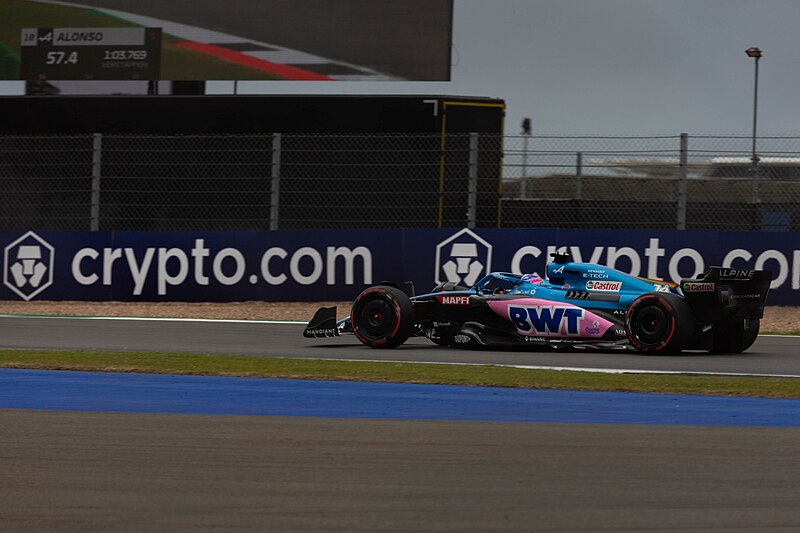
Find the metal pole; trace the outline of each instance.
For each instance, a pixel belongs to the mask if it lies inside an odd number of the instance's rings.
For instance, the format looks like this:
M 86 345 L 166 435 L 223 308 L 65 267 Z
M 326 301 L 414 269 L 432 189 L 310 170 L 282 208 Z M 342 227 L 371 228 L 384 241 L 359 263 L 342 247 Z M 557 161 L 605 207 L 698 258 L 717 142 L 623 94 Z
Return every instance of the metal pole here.
M 282 137 L 281 132 L 272 134 L 272 153 L 270 199 L 270 230 L 275 230 L 279 229 L 280 185 L 281 145 Z
M 467 228 L 475 228 L 476 224 L 477 200 L 478 168 L 478 144 L 479 134 L 475 132 L 469 133 L 469 168 L 468 191 Z
M 752 147 L 752 154 L 751 156 L 752 166 L 751 170 L 752 174 L 752 202 L 756 204 L 760 203 L 759 178 L 759 159 L 757 155 L 757 119 L 758 97 L 759 67 L 760 51 L 758 55 L 754 56 L 755 69 L 754 76 L 754 93 L 753 116 Z
M 528 156 L 530 133 L 524 133 L 523 163 L 522 176 L 519 192 L 520 197 L 524 198 L 527 197 L 528 165 Z
M 582 173 L 583 175 L 583 159 L 582 152 L 576 152 L 576 183 L 575 200 L 582 200 L 583 192 Z
M 102 164 L 102 134 L 96 132 L 93 136 L 92 161 L 92 176 L 91 189 L 90 212 L 90 231 L 99 231 L 100 199 Z
M 518 194 L 519 198 L 527 198 L 528 168 L 528 159 L 529 143 L 531 132 L 531 119 L 527 117 L 523 119 L 521 126 L 524 141 L 522 165 L 522 175 L 519 183 Z
M 688 158 L 688 136 L 685 132 L 680 135 L 680 155 L 679 176 L 677 196 L 677 219 L 676 228 L 679 230 L 686 230 L 686 212 L 687 190 Z

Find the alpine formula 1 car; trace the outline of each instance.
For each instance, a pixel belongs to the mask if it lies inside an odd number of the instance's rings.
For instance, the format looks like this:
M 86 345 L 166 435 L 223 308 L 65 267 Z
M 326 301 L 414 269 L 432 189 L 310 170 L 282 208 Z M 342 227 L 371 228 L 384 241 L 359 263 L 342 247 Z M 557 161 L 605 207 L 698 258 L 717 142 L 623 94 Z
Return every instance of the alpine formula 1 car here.
M 636 277 L 612 268 L 594 264 L 570 262 L 566 254 L 552 254 L 554 259 L 547 267 L 546 280 L 538 276 L 498 272 L 487 275 L 470 288 L 450 282 L 440 284 L 428 294 L 409 296 L 394 284 L 384 284 L 367 288 L 354 300 L 350 316 L 336 321 L 336 307 L 320 308 L 303 331 L 305 337 L 325 337 L 352 334 L 363 344 L 375 348 L 395 348 L 412 336 L 424 336 L 439 345 L 473 347 L 523 347 L 558 348 L 578 346 L 612 349 L 633 349 L 646 354 L 674 354 L 684 350 L 738 353 L 750 347 L 756 339 L 771 279 L 769 271 L 713 267 L 695 279 L 685 279 L 678 284 Z

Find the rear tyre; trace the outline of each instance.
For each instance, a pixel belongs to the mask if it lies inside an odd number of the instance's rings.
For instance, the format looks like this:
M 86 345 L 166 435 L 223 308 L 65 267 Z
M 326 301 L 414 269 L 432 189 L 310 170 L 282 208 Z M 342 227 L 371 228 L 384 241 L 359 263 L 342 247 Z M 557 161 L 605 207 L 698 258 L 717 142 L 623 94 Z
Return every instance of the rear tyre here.
M 694 315 L 690 306 L 684 299 L 674 294 L 653 292 L 642 295 L 633 302 L 629 308 L 626 317 L 626 333 L 629 341 L 636 350 L 645 354 L 665 355 L 678 353 L 690 345 L 694 335 Z
M 350 318 L 353 331 L 358 340 L 365 345 L 375 348 L 393 348 L 399 346 L 408 339 L 413 332 L 415 319 L 413 306 L 408 296 L 397 288 L 386 286 L 375 286 L 365 290 L 357 297 L 353 304 Z
M 748 349 L 755 341 L 758 335 L 760 327 L 760 319 L 746 320 L 739 319 L 735 320 L 731 320 L 715 325 L 713 330 L 712 353 L 740 353 Z

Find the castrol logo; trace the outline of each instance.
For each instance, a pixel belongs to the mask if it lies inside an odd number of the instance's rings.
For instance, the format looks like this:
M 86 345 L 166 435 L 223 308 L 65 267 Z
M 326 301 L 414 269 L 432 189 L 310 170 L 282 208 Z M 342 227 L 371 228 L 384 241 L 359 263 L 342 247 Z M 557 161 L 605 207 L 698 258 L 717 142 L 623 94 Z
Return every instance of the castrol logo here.
M 621 282 L 605 281 L 589 280 L 586 284 L 586 289 L 591 291 L 614 292 L 619 292 L 622 284 Z

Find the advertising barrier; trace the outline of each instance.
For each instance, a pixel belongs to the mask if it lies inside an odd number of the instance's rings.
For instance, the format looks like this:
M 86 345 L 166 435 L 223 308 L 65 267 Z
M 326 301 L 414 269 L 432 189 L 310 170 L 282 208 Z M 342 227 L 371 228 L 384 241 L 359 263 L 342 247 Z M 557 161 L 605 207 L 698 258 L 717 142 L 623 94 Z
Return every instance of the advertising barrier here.
M 786 232 L 717 232 L 652 230 L 507 229 L 425 229 L 227 232 L 0 232 L 3 275 L 0 300 L 171 301 L 286 301 L 351 300 L 366 286 L 392 280 L 409 292 L 426 293 L 438 283 L 451 281 L 468 286 L 490 271 L 543 274 L 551 252 L 565 249 L 573 260 L 602 264 L 642 277 L 675 282 L 698 275 L 710 266 L 771 270 L 773 279 L 767 305 L 800 305 L 800 236 Z

